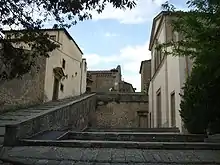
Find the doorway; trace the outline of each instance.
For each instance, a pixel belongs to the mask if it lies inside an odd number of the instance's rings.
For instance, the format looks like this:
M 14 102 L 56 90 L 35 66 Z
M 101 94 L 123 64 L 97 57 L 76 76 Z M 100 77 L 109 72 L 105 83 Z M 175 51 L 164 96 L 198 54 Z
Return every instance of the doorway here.
M 58 78 L 54 77 L 54 82 L 53 89 L 53 93 L 52 100 L 58 100 L 59 88 L 59 82 Z
M 142 128 L 148 128 L 148 125 L 147 116 L 143 115 L 140 115 L 139 118 L 139 127 Z

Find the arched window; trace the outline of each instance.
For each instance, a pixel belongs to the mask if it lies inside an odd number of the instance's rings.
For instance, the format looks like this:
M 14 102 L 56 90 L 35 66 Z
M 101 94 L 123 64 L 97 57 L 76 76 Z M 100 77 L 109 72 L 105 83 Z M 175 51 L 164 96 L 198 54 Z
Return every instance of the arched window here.
M 156 71 L 158 67 L 162 60 L 162 51 L 160 47 L 159 46 L 160 44 L 156 38 L 155 44 L 154 57 L 155 62 L 154 60 L 155 67 L 155 71 Z

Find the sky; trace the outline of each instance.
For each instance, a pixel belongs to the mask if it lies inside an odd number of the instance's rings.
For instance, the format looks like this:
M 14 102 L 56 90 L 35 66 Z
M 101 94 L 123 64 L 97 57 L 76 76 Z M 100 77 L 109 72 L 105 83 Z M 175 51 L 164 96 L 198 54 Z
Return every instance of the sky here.
M 84 53 L 83 58 L 86 58 L 88 66 L 88 70 L 102 70 L 116 68 L 117 65 L 121 65 L 122 73 L 122 79 L 132 84 L 134 88 L 137 88 L 137 91 L 140 91 L 141 82 L 141 78 L 139 72 L 141 61 L 150 59 L 150 53 L 148 49 L 153 17 L 154 18 L 161 10 L 161 5 L 167 0 L 138 0 L 137 5 L 134 9 L 130 10 L 125 10 L 113 9 L 110 5 L 106 7 L 102 14 L 93 13 L 93 20 L 81 22 L 76 25 L 72 27 L 68 30 L 69 32 L 80 47 Z M 177 9 L 186 8 L 186 0 L 169 0 L 170 3 L 174 4 Z

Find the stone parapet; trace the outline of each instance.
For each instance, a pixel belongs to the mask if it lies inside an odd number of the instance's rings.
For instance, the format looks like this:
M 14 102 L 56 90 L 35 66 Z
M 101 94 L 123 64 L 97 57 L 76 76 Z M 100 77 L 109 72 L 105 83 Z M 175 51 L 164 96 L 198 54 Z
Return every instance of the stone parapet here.
M 69 129 L 80 130 L 84 129 L 88 126 L 89 122 L 90 115 L 95 112 L 96 104 L 96 99 L 95 94 L 90 94 L 69 102 L 65 104 L 56 106 L 48 111 L 43 112 L 25 120 L 13 124 L 7 125 L 6 125 L 4 141 L 4 145 L 9 146 L 16 145 L 19 140 L 20 139 L 29 138 L 45 131 L 52 130 L 62 130 Z
M 148 103 L 148 95 L 147 97 L 146 93 L 134 92 L 136 93 L 127 93 L 111 92 L 98 92 L 97 95 L 97 101 L 110 102 L 114 101 L 117 102 L 137 102 Z

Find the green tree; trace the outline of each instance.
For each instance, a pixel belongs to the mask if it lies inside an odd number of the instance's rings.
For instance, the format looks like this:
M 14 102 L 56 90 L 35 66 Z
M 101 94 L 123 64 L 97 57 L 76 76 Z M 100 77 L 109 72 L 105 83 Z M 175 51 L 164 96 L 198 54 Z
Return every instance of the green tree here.
M 172 4 L 166 3 L 163 6 L 170 14 L 174 18 L 172 22 L 173 30 L 181 34 L 182 40 L 176 42 L 172 41 L 161 46 L 165 54 L 171 54 L 175 56 L 189 56 L 194 62 L 191 74 L 187 79 L 183 89 L 180 113 L 185 126 L 190 133 L 206 133 L 207 129 L 214 133 L 220 131 L 220 103 L 219 99 L 220 83 L 220 21 L 220 0 L 189 0 L 187 3 L 190 11 L 186 12 L 176 11 Z M 173 47 L 172 52 L 167 52 L 167 47 Z
M 57 47 L 57 45 L 53 43 L 48 39 L 48 35 L 39 30 L 39 29 L 43 28 L 44 23 L 53 20 L 54 24 L 53 28 L 69 28 L 77 23 L 77 21 L 81 21 L 92 18 L 92 12 L 96 12 L 101 13 L 105 8 L 107 4 L 111 4 L 114 8 L 125 9 L 132 9 L 136 4 L 134 0 L 0 0 L 0 44 L 1 54 L 0 59 L 1 63 L 0 72 L 3 65 L 6 69 L 10 68 L 10 72 L 6 73 L 0 73 L 0 79 L 9 79 L 17 77 L 21 77 L 23 74 L 27 73 L 34 64 L 35 58 L 41 56 L 48 56 L 48 53 Z M 11 29 L 18 27 L 27 31 L 22 31 L 22 35 L 16 36 L 16 40 L 6 40 L 2 34 L 2 28 L 6 26 Z M 22 46 L 18 49 L 14 49 L 13 45 L 22 41 L 29 44 L 31 49 L 31 53 L 26 53 Z

